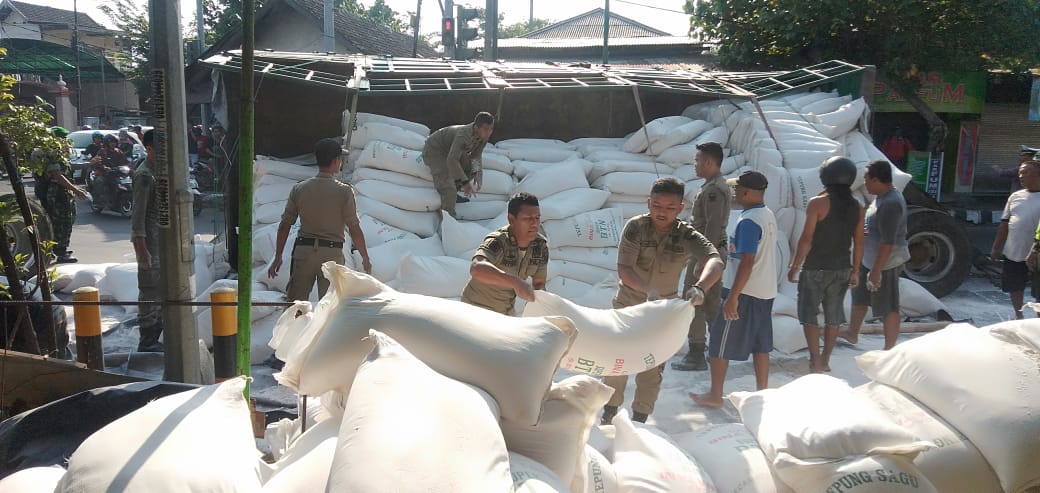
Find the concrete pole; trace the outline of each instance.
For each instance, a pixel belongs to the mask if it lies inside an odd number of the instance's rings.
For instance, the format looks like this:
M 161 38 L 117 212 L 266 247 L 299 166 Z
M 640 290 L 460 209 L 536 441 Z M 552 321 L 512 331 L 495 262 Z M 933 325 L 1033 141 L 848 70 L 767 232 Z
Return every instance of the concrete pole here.
M 497 59 L 498 16 L 498 4 L 497 0 L 486 0 L 485 14 L 486 12 L 484 40 L 485 42 L 484 57 L 484 61 L 493 61 Z
M 420 32 L 421 16 L 421 10 L 422 0 L 417 0 L 417 4 L 416 11 L 414 18 L 413 33 L 413 45 L 412 56 L 413 58 L 417 56 L 417 52 L 419 41 Z
M 605 0 L 604 16 L 603 25 L 604 23 L 603 34 L 603 39 L 602 62 L 603 66 L 609 64 L 609 41 L 610 13 L 609 0 Z
M 164 0 L 149 0 L 149 19 L 151 47 L 151 59 L 154 65 L 151 79 L 154 105 L 156 166 L 155 186 L 158 198 L 160 237 L 160 270 L 164 285 L 164 299 L 168 302 L 188 302 L 194 300 L 190 284 L 194 260 L 192 196 L 187 187 L 187 132 L 183 60 L 183 48 L 180 24 L 179 2 Z M 190 306 L 170 304 L 163 307 L 165 358 L 165 380 L 190 383 L 201 383 L 197 337 Z
M 200 57 L 206 49 L 204 11 L 203 0 L 197 0 L 197 17 L 196 15 L 198 52 Z M 207 102 L 200 104 L 200 112 L 201 122 L 203 126 L 203 133 L 210 136 L 209 125 L 211 118 L 210 106 Z
M 335 52 L 335 40 L 334 9 L 334 0 L 324 0 L 323 49 L 327 53 L 331 53 Z

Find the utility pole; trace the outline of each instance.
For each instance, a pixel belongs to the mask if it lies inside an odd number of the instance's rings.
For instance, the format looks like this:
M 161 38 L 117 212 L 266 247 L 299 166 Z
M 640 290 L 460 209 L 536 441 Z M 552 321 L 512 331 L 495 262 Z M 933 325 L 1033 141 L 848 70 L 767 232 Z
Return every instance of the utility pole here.
M 533 30 L 534 22 L 534 7 L 534 0 L 530 0 L 529 22 L 528 27 L 528 31 Z
M 71 48 L 75 51 L 76 75 L 76 105 L 77 125 L 80 125 L 81 120 L 80 115 L 82 91 L 80 64 L 80 58 L 78 34 L 78 15 L 77 0 L 73 0 L 74 17 L 73 18 L 73 28 Z
M 105 120 L 110 121 L 109 109 L 107 103 L 107 89 L 105 71 L 106 60 L 105 55 L 104 48 L 100 48 L 100 58 L 99 58 L 101 73 L 101 80 L 102 98 Z
M 413 23 L 413 45 L 412 56 L 413 58 L 417 57 L 417 53 L 419 41 L 420 32 L 421 16 L 421 12 L 422 0 L 417 0 L 417 5 Z
M 485 9 L 486 14 L 484 38 L 485 38 L 484 60 L 489 61 L 493 61 L 497 59 L 498 18 L 498 0 L 486 0 Z
M 159 212 L 160 244 L 160 271 L 164 285 L 163 300 L 171 304 L 163 305 L 163 318 L 165 329 L 165 380 L 193 383 L 200 383 L 200 364 L 196 330 L 190 306 L 177 303 L 193 301 L 190 284 L 194 260 L 192 196 L 187 187 L 187 132 L 183 59 L 183 46 L 180 28 L 180 3 L 166 0 L 149 0 L 148 6 L 151 49 L 150 56 L 154 66 L 151 78 L 154 105 L 155 133 L 155 190 Z
M 201 57 L 206 48 L 205 33 L 204 8 L 203 0 L 197 0 L 197 13 L 196 17 L 197 31 L 197 40 L 199 57 Z M 210 104 L 203 102 L 200 106 L 200 115 L 204 135 L 210 135 L 209 124 L 211 117 Z
M 603 27 L 603 39 L 602 62 L 603 66 L 609 64 L 609 41 L 610 15 L 610 11 L 609 0 L 605 0 Z
M 335 43 L 334 4 L 335 0 L 324 0 L 323 4 L 324 8 L 323 15 L 323 51 L 326 53 L 335 53 Z

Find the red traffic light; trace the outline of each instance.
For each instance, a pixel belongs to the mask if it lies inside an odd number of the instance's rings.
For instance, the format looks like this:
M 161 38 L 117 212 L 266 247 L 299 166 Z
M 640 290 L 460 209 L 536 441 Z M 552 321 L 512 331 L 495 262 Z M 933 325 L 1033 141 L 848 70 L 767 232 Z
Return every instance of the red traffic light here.
M 454 32 L 454 19 L 449 17 L 447 18 L 443 18 L 442 27 L 442 32 Z

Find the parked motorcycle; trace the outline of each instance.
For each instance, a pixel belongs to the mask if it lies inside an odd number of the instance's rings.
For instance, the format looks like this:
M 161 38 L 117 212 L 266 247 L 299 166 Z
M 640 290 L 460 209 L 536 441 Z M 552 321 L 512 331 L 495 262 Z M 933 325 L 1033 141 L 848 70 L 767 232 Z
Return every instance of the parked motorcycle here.
M 133 198 L 131 168 L 127 165 L 122 165 L 115 168 L 100 166 L 93 167 L 86 182 L 88 191 L 91 197 L 91 207 L 95 213 L 101 213 L 106 210 L 117 212 L 125 216 L 130 216 L 132 210 Z

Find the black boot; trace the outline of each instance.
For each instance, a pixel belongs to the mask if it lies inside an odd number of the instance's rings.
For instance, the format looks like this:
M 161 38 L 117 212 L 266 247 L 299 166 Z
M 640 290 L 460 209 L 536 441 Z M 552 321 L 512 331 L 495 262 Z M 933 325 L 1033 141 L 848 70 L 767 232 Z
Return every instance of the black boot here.
M 618 411 L 618 407 L 616 406 L 606 405 L 603 407 L 603 411 L 600 423 L 602 425 L 608 425 L 612 424 L 612 420 L 616 415 Z
M 636 422 L 645 423 L 648 417 L 648 414 L 641 413 L 633 411 L 632 416 L 632 421 Z
M 689 352 L 686 354 L 681 362 L 672 363 L 671 366 L 674 370 L 681 371 L 704 371 L 709 368 L 705 359 L 705 344 L 701 343 L 691 343 Z

